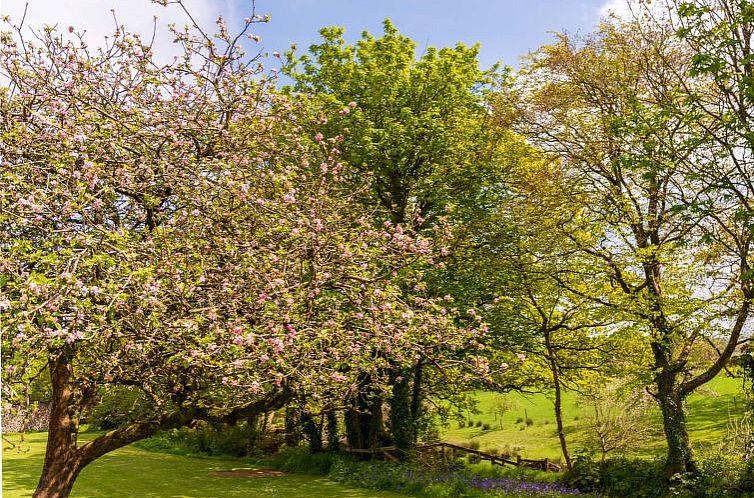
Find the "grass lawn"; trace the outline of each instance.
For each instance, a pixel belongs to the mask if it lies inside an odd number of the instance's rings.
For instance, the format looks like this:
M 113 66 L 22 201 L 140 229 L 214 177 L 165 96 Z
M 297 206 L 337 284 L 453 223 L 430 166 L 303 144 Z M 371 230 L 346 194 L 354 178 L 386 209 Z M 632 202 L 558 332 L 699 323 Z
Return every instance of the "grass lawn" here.
M 296 498 L 328 497 L 339 498 L 384 498 L 404 496 L 386 492 L 349 488 L 323 478 L 294 474 L 272 477 L 213 477 L 212 472 L 237 468 L 250 468 L 254 466 L 245 460 L 210 458 L 194 458 L 150 452 L 132 447 L 126 447 L 102 457 L 83 470 L 73 489 L 72 496 L 82 498 L 174 498 L 263 497 Z M 7 498 L 30 497 L 34 489 L 41 470 L 46 433 L 26 434 L 21 446 L 24 452 L 6 448 L 10 446 L 4 442 L 2 460 L 2 497 Z M 16 445 L 19 440 L 19 435 L 5 436 Z
M 441 431 L 441 439 L 466 446 L 472 441 L 478 441 L 481 450 L 494 449 L 517 449 L 524 458 L 549 458 L 556 460 L 561 456 L 551 399 L 544 395 L 523 395 L 516 393 L 503 394 L 488 392 L 476 392 L 480 414 L 466 414 L 466 424 L 470 420 L 489 424 L 491 429 L 485 432 L 482 427 L 460 428 L 458 422 L 452 421 L 449 427 Z M 721 375 L 703 387 L 703 394 L 693 394 L 687 401 L 689 429 L 693 446 L 698 450 L 717 446 L 726 435 L 729 419 L 742 415 L 745 402 L 741 389 L 741 380 L 725 377 Z M 564 425 L 571 452 L 585 445 L 588 432 L 587 419 L 590 413 L 590 407 L 579 405 L 577 396 L 567 392 L 564 397 Z M 664 455 L 665 445 L 659 410 L 655 407 L 645 421 L 653 428 L 653 435 L 631 453 L 637 456 Z M 514 401 L 515 407 L 504 414 L 502 422 L 493 412 L 496 402 L 503 395 Z M 529 427 L 523 422 L 516 423 L 517 419 L 525 420 L 527 416 L 535 423 Z

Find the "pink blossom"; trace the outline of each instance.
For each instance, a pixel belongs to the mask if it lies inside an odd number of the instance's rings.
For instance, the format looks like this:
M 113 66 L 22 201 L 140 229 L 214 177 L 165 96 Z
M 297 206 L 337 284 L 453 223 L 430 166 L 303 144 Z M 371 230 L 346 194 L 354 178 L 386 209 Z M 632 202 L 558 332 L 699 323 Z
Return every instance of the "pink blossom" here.
M 347 381 L 348 377 L 343 374 L 339 372 L 333 372 L 331 376 L 333 380 L 337 382 L 341 382 L 342 383 Z

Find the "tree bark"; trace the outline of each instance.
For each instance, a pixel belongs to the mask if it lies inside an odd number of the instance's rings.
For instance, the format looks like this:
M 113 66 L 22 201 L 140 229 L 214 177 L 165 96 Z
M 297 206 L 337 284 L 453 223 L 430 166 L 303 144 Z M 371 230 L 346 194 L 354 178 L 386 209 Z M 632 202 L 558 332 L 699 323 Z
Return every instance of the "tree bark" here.
M 83 467 L 82 463 L 77 454 L 74 437 L 74 425 L 70 411 L 72 398 L 74 394 L 70 381 L 71 375 L 71 366 L 62 354 L 50 361 L 49 367 L 52 386 L 52 395 L 48 434 L 45 457 L 41 476 L 33 496 L 35 498 L 66 498 L 70 493 L 76 478 Z
M 411 412 L 411 416 L 413 431 L 413 444 L 417 444 L 418 432 L 418 426 L 421 415 L 422 403 L 422 387 L 424 363 L 421 357 L 414 368 L 414 377 L 412 389 Z
M 309 449 L 311 453 L 320 453 L 323 451 L 322 430 L 321 426 L 319 426 L 310 414 L 303 412 L 300 418 L 303 430 L 309 443 Z
M 373 390 L 371 376 L 364 374 L 359 378 L 359 388 L 352 402 L 352 406 L 345 413 L 345 424 L 349 447 L 356 449 L 370 449 L 378 447 L 383 433 L 383 417 L 382 412 L 383 400 L 376 396 Z
M 569 470 L 573 469 L 565 435 L 562 412 L 562 396 L 558 365 L 555 356 L 555 352 L 552 347 L 550 334 L 550 330 L 544 330 L 545 345 L 547 350 L 547 355 L 552 377 L 555 395 L 554 407 L 558 436 L 566 466 Z
M 569 451 L 567 445 L 564 428 L 562 412 L 562 401 L 561 388 L 557 371 L 557 368 L 553 368 L 553 372 L 555 391 L 555 397 L 554 408 L 557 428 L 560 444 L 566 465 L 569 470 L 573 469 Z
M 280 408 L 291 399 L 290 391 L 284 389 L 271 394 L 267 397 L 240 407 L 228 414 L 221 417 L 214 417 L 204 409 L 196 408 L 189 408 L 183 411 L 166 413 L 154 419 L 136 422 L 109 432 L 79 447 L 76 443 L 77 425 L 77 415 L 81 407 L 76 405 L 76 400 L 72 378 L 72 364 L 65 351 L 50 359 L 49 365 L 52 393 L 47 443 L 42 473 L 32 498 L 67 498 L 81 470 L 93 461 L 109 452 L 148 437 L 160 430 L 186 426 L 196 420 L 206 420 L 218 422 L 234 423 L 241 418 L 246 418 Z
M 686 424 L 686 416 L 681 393 L 675 382 L 675 375 L 667 372 L 661 372 L 657 377 L 656 382 L 658 389 L 657 398 L 663 418 L 663 426 L 668 448 L 668 454 L 665 469 L 666 476 L 669 477 L 676 474 L 695 473 L 697 469 L 693 456 Z
M 403 461 L 408 459 L 413 448 L 414 439 L 413 422 L 410 403 L 410 391 L 408 375 L 404 372 L 398 371 L 392 380 L 393 385 L 392 394 L 390 401 L 390 418 L 392 433 L 398 458 Z
M 327 429 L 327 448 L 329 452 L 338 452 L 340 444 L 338 429 L 338 424 L 336 412 L 331 411 L 326 413 Z
M 285 442 L 286 446 L 293 448 L 298 446 L 300 440 L 300 436 L 297 428 L 298 424 L 296 410 L 292 407 L 287 407 L 285 410 L 284 425 L 285 423 Z

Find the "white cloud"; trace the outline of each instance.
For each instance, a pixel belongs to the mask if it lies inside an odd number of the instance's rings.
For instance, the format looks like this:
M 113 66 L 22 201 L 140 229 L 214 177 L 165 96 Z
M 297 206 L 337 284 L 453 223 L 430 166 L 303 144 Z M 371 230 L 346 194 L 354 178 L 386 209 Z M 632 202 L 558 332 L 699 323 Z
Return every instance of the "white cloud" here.
M 634 14 L 631 9 L 630 0 L 608 0 L 599 10 L 600 17 L 608 17 L 612 15 L 622 19 L 630 19 L 634 17 Z
M 59 31 L 67 33 L 68 26 L 73 26 L 76 31 L 86 31 L 85 39 L 89 45 L 101 45 L 104 41 L 104 37 L 111 35 L 115 28 L 112 9 L 115 13 L 119 24 L 124 25 L 127 31 L 141 34 L 145 37 L 151 37 L 154 26 L 154 17 L 157 16 L 157 32 L 154 45 L 156 53 L 161 57 L 175 52 L 171 42 L 172 38 L 167 29 L 168 23 L 175 23 L 179 26 L 189 24 L 189 20 L 180 8 L 174 4 L 164 7 L 152 3 L 148 0 L 0 0 L 0 13 L 10 16 L 14 24 L 20 21 L 27 3 L 28 7 L 24 26 L 38 28 L 46 24 L 56 25 Z M 223 0 L 185 0 L 188 9 L 199 24 L 206 29 L 213 30 L 215 18 L 220 15 L 227 17 L 237 14 L 231 9 L 231 2 Z

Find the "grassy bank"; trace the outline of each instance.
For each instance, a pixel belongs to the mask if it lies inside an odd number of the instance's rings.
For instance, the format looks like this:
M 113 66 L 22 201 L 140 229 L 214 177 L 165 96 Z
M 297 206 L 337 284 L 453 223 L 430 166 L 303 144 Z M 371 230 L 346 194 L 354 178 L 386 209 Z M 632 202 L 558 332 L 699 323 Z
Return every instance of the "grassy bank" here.
M 446 441 L 467 445 L 476 440 L 482 450 L 517 450 L 524 458 L 559 458 L 561 453 L 557 437 L 552 401 L 545 395 L 523 395 L 516 393 L 503 394 L 487 392 L 478 392 L 474 395 L 478 402 L 478 414 L 466 413 L 463 429 L 455 420 L 450 422 L 450 426 L 441 431 L 441 438 Z M 696 450 L 704 451 L 715 448 L 726 437 L 731 417 L 740 417 L 743 412 L 744 404 L 740 380 L 720 376 L 704 387 L 701 393 L 692 395 L 688 400 L 688 424 L 693 444 Z M 588 419 L 591 413 L 589 406 L 580 403 L 576 395 L 569 392 L 564 395 L 564 426 L 572 451 L 586 446 L 589 432 Z M 631 452 L 630 456 L 660 456 L 664 454 L 665 446 L 659 412 L 654 406 L 647 417 L 646 423 L 653 428 L 652 436 Z M 501 419 L 494 411 L 503 395 L 512 401 L 514 406 Z M 474 427 L 467 426 L 469 421 L 474 421 Z M 489 430 L 484 430 L 484 424 L 489 425 Z M 526 424 L 529 417 L 531 425 Z

